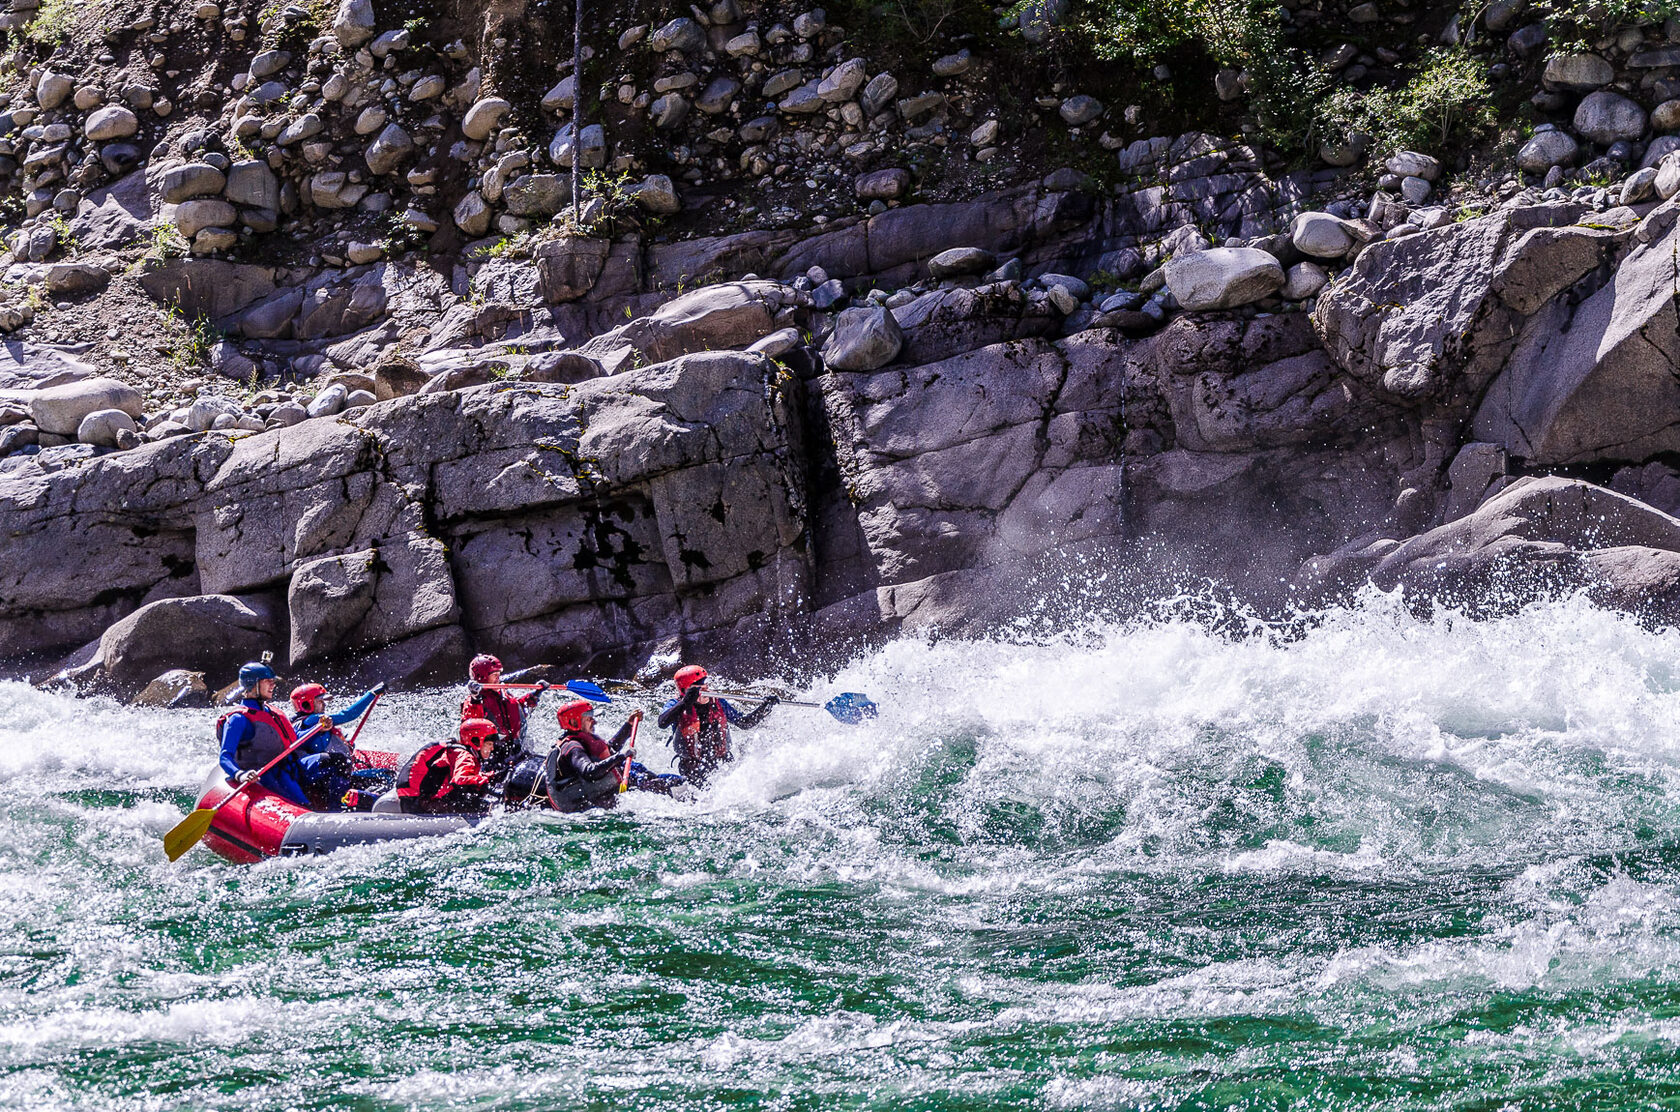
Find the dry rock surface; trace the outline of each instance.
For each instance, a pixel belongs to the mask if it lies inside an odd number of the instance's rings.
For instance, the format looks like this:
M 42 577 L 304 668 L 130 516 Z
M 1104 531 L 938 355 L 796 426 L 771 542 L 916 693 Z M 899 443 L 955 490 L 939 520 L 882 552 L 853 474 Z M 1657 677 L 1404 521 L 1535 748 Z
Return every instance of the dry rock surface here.
M 333 4 L 110 11 L 49 43 L 29 3 L 7 12 L 17 84 L 0 96 L 0 192 L 8 201 L 0 291 L 0 660 L 10 671 L 176 701 L 222 686 L 239 659 L 270 648 L 294 670 L 425 683 L 454 678 L 471 651 L 613 673 L 684 655 L 749 670 L 824 668 L 872 636 L 990 630 L 1037 597 L 1024 583 L 1097 583 L 1130 598 L 1212 578 L 1264 609 L 1332 599 L 1365 583 L 1475 608 L 1575 589 L 1662 622 L 1680 613 L 1680 338 L 1680 46 L 1680 27 L 1639 21 L 1581 49 L 1547 46 L 1548 27 L 1518 0 L 1446 17 L 1367 4 L 1288 8 L 1298 42 L 1358 27 L 1313 55 L 1326 79 L 1367 90 L 1442 43 L 1475 50 L 1502 91 L 1522 90 L 1534 122 L 1497 157 L 1327 136 L 1308 167 L 1257 144 L 1248 72 L 1221 69 L 1201 98 L 1220 127 L 1159 135 L 1123 85 L 1045 61 L 1068 5 L 1030 4 L 999 37 L 936 33 L 922 58 L 816 8 L 734 0 L 679 10 L 602 7 L 581 73 L 536 7 L 472 5 L 430 20 L 364 0 Z

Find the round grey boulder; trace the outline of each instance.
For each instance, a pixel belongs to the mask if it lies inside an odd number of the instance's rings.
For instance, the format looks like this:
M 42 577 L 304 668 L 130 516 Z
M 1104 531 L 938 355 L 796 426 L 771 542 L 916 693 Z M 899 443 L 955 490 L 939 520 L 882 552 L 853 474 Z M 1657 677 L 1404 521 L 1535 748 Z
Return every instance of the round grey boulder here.
M 1059 113 L 1064 122 L 1071 127 L 1083 126 L 1101 116 L 1105 109 L 1102 102 L 1088 95 L 1080 94 L 1067 99 L 1060 104 Z
M 930 277 L 941 280 L 989 271 L 996 265 L 996 256 L 990 251 L 975 247 L 960 247 L 948 249 L 936 255 L 927 262 Z
M 1290 228 L 1291 243 L 1303 254 L 1320 259 L 1341 259 L 1354 246 L 1355 238 L 1341 219 L 1325 212 L 1304 212 L 1295 217 Z
M 706 33 L 696 21 L 687 17 L 677 17 L 656 31 L 649 37 L 649 49 L 658 53 L 673 51 L 688 53 L 699 51 L 706 45 Z
M 1561 130 L 1552 129 L 1538 132 L 1525 142 L 1516 155 L 1518 167 L 1525 172 L 1543 174 L 1552 167 L 1571 163 L 1577 156 L 1579 145 L 1571 135 Z
M 78 442 L 99 447 L 119 447 L 122 440 L 137 436 L 137 427 L 134 418 L 121 409 L 112 408 L 93 411 L 83 418 L 78 426 L 76 435 Z M 128 433 L 128 438 L 121 437 L 122 433 Z
M 1582 100 L 1574 115 L 1574 127 L 1577 132 L 1597 143 L 1608 145 L 1618 141 L 1638 139 L 1645 131 L 1647 119 L 1644 109 L 1634 101 L 1617 93 L 1606 91 L 1599 91 L 1590 94 Z
M 1548 60 L 1542 75 L 1542 84 L 1549 90 L 1557 92 L 1587 93 L 1604 87 L 1614 80 L 1614 69 L 1608 61 L 1596 54 L 1573 54 L 1554 57 Z
M 84 131 L 86 137 L 95 141 L 115 140 L 134 135 L 138 130 L 138 120 L 134 112 L 122 105 L 110 105 L 94 112 L 85 120 Z
M 1314 296 L 1328 283 L 1329 276 L 1323 267 L 1313 262 L 1300 262 L 1288 269 L 1282 295 L 1286 300 L 1298 301 Z
M 1175 257 L 1164 266 L 1167 287 L 1182 307 L 1190 311 L 1208 311 L 1234 308 L 1254 303 L 1279 291 L 1285 283 L 1285 274 L 1279 260 L 1268 252 L 1255 248 L 1214 248 Z
M 395 172 L 414 149 L 414 143 L 407 131 L 397 124 L 393 123 L 386 126 L 365 152 L 364 158 L 370 172 L 376 175 L 383 175 Z
M 491 96 L 479 100 L 470 107 L 462 121 L 462 132 L 469 140 L 482 141 L 488 138 L 496 129 L 505 115 L 511 110 L 512 104 L 502 97 Z

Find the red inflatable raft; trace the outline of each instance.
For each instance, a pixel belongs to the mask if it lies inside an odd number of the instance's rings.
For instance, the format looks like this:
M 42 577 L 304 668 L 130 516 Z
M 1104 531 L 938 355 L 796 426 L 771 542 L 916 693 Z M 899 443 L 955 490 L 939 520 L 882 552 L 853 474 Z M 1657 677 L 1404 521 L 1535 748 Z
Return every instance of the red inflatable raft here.
M 217 813 L 202 843 L 224 858 L 237 863 L 252 863 L 267 857 L 320 854 L 346 846 L 445 834 L 475 825 L 480 816 L 429 816 L 394 813 L 323 813 L 306 809 L 255 783 Z M 233 791 L 220 767 L 212 769 L 196 806 L 200 808 L 213 807 Z M 364 751 L 356 754 L 361 767 L 395 768 L 399 758 L 394 754 Z

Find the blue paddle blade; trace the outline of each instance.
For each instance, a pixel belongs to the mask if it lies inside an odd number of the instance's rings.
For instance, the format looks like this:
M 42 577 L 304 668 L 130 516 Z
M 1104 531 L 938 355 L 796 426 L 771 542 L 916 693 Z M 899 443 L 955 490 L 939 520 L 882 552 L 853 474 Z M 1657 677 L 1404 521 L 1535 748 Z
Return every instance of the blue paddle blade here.
M 839 721 L 848 724 L 859 724 L 866 718 L 872 718 L 878 715 L 878 706 L 862 693 L 849 692 L 840 694 L 826 703 L 823 708 Z
M 567 681 L 564 686 L 573 693 L 589 701 L 603 703 L 609 703 L 614 700 L 603 689 L 593 682 L 579 679 Z

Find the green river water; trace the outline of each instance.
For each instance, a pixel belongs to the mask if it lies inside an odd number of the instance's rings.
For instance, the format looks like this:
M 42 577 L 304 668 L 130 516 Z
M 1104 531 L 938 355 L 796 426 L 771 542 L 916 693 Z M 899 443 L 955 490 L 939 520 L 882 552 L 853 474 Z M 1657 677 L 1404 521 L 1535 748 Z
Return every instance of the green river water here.
M 1378 599 L 1295 638 L 1229 637 L 1186 622 L 1156 622 L 1032 644 L 898 642 L 811 692 L 868 691 L 885 713 L 862 729 L 784 707 L 742 741 L 743 759 L 694 803 L 640 796 L 612 815 L 500 817 L 466 835 L 236 867 L 200 849 L 170 866 L 158 839 L 190 805 L 211 758 L 210 712 L 147 712 L 0 685 L 0 1107 L 11 1109 L 1618 1109 L 1680 1107 L 1680 639 L 1571 602 L 1488 623 L 1417 619 Z M 411 749 L 453 714 L 451 693 L 388 697 L 364 738 Z

